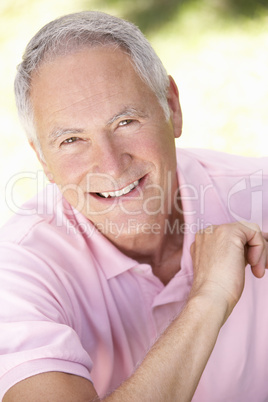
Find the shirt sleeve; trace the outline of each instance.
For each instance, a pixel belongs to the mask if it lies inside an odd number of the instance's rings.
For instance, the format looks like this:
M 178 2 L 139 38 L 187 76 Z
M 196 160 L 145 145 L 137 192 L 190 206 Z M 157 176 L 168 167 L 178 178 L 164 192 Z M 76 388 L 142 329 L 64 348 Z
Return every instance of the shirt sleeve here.
M 92 366 L 92 362 L 88 354 L 83 347 L 73 324 L 75 320 L 71 300 L 54 267 L 53 269 L 30 251 L 16 244 L 1 243 L 0 250 L 1 259 L 0 266 L 0 350 L 0 396 L 1 400 L 8 389 L 18 382 L 33 375 L 51 371 L 59 371 L 84 377 L 91 380 L 90 373 Z

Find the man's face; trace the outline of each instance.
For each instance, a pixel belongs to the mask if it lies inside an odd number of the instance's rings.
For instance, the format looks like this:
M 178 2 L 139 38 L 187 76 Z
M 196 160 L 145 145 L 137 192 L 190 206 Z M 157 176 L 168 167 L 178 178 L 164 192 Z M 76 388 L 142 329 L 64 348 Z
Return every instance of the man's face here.
M 176 96 L 174 88 L 170 90 L 168 98 L 172 117 L 168 122 L 165 118 L 163 111 L 155 95 L 139 77 L 132 65 L 129 57 L 122 50 L 111 47 L 88 48 L 66 56 L 60 56 L 51 62 L 44 63 L 33 77 L 31 95 L 34 111 L 37 132 L 45 160 L 43 164 L 45 171 L 59 187 L 70 204 L 80 211 L 89 219 L 100 227 L 108 220 L 117 225 L 126 225 L 130 218 L 142 223 L 155 221 L 159 215 L 164 213 L 168 192 L 173 191 L 176 185 L 176 164 L 174 144 L 174 135 L 180 136 L 180 111 L 176 110 Z

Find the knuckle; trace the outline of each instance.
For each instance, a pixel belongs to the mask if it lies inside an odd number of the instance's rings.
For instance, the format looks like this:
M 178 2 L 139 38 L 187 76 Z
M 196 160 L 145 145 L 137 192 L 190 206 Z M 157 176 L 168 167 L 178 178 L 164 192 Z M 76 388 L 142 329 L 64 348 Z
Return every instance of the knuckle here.
M 245 221 L 242 221 L 238 222 L 239 224 L 244 226 L 248 228 L 257 232 L 261 232 L 260 226 L 257 223 Z

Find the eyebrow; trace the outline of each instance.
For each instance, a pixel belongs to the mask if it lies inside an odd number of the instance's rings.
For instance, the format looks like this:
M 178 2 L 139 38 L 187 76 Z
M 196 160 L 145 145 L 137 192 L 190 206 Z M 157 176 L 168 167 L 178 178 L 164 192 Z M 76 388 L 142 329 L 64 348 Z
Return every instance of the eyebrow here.
M 57 139 L 67 134 L 73 134 L 71 135 L 80 134 L 84 132 L 84 130 L 83 129 L 71 128 L 64 129 L 62 128 L 57 128 L 53 130 L 52 131 L 49 135 L 49 143 L 51 144 L 55 143 Z
M 148 117 L 149 116 L 145 113 L 132 107 L 127 107 L 125 108 L 117 114 L 112 117 L 107 123 L 106 126 L 108 126 L 114 123 L 116 120 L 121 118 L 124 117 L 136 116 L 142 118 Z
M 59 138 L 65 135 L 72 134 L 70 135 L 81 134 L 85 132 L 85 130 L 81 128 L 59 128 L 59 127 L 52 130 L 48 137 L 49 139 L 49 143 L 53 145 L 56 141 Z M 132 107 L 126 107 L 121 111 L 117 114 L 112 117 L 106 124 L 106 127 L 109 126 L 119 119 L 125 117 L 138 116 L 136 117 L 145 118 L 149 116 L 145 113 Z

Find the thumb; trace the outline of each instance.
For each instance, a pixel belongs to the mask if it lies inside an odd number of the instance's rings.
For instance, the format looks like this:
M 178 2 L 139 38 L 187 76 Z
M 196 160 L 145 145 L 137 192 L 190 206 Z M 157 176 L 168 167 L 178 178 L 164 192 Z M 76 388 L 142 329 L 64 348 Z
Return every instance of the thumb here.
M 268 244 L 266 240 L 268 240 L 268 233 L 262 233 L 257 225 L 247 223 L 246 227 L 249 228 L 249 231 L 246 231 L 247 242 L 245 250 L 245 254 L 247 262 L 251 265 L 252 272 L 255 277 L 259 278 L 263 277 L 265 273 L 265 269 L 268 268 Z

